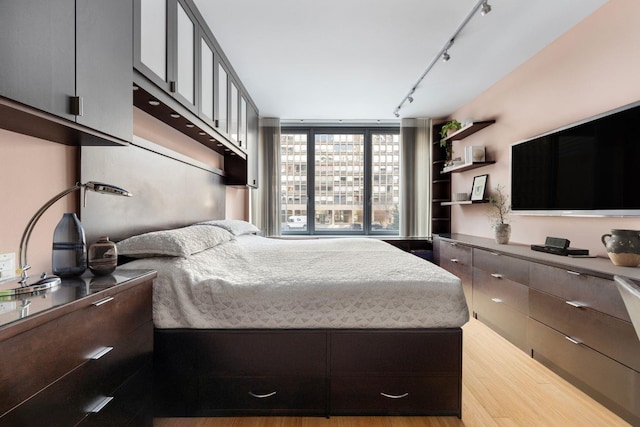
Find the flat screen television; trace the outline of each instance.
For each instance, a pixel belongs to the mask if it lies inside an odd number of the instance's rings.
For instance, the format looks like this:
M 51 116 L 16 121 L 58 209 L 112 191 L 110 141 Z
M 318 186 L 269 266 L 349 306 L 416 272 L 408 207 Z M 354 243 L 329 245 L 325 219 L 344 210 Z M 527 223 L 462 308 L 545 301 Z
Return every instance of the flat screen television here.
M 640 216 L 640 103 L 636 103 L 537 137 L 511 145 L 511 200 L 513 213 L 540 215 L 595 216 Z

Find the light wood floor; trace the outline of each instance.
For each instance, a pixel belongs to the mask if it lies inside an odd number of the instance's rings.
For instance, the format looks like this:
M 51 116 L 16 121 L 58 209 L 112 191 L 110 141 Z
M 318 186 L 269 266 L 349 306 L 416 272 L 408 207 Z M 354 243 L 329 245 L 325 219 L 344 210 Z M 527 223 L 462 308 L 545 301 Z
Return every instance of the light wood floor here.
M 449 427 L 562 426 L 583 427 L 628 426 L 630 425 L 515 347 L 477 320 L 473 319 L 463 327 L 463 362 L 462 421 L 456 417 L 333 417 L 329 418 L 297 417 L 200 418 L 155 418 L 155 427 Z

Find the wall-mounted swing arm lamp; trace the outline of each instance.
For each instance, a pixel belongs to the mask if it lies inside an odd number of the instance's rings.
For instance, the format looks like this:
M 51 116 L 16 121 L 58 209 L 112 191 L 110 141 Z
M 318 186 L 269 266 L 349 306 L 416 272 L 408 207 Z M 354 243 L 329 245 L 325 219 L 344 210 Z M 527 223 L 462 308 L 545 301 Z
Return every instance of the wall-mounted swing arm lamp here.
M 483 17 L 491 11 L 491 7 L 488 3 L 488 0 L 479 0 L 462 22 L 441 50 L 437 54 L 407 94 L 399 104 L 394 111 L 395 118 L 400 116 L 400 110 L 407 101 L 413 102 L 413 96 L 418 86 L 437 62 L 441 58 L 445 63 L 450 60 L 451 56 L 448 51 L 453 45 L 454 41 L 475 14 L 480 10 Z
M 32 267 L 28 264 L 27 257 L 28 245 L 31 234 L 36 224 L 45 211 L 49 209 L 56 202 L 67 195 L 79 189 L 84 189 L 83 198 L 83 203 L 86 207 L 86 196 L 87 190 L 93 191 L 98 193 L 124 196 L 131 197 L 132 195 L 129 191 L 113 185 L 91 181 L 83 184 L 78 182 L 72 187 L 57 194 L 40 207 L 29 221 L 22 235 L 19 250 L 19 258 L 21 277 L 19 281 L 20 287 L 6 291 L 2 291 L 2 295 L 11 295 L 35 292 L 55 287 L 61 284 L 61 279 L 56 276 L 47 276 L 44 272 L 39 281 L 32 284 L 28 284 L 29 277 L 27 272 Z

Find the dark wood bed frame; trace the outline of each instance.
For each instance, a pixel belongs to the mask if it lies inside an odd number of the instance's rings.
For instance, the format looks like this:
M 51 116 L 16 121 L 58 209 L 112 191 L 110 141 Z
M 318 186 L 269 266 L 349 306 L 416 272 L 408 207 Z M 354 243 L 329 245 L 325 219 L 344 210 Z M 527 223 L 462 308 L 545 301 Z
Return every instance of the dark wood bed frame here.
M 293 415 L 321 416 L 342 415 L 447 415 L 461 417 L 462 371 L 462 328 L 442 329 L 254 329 L 248 330 L 156 329 L 154 339 L 154 404 L 156 416 L 200 416 Z M 102 181 L 126 188 L 135 195 L 130 199 L 115 197 L 92 197 L 80 213 L 89 243 L 104 235 L 117 240 L 139 233 L 188 225 L 198 221 L 223 218 L 225 210 L 225 188 L 221 171 L 210 168 L 144 140 L 134 137 L 134 145 L 126 147 L 81 147 L 81 181 Z

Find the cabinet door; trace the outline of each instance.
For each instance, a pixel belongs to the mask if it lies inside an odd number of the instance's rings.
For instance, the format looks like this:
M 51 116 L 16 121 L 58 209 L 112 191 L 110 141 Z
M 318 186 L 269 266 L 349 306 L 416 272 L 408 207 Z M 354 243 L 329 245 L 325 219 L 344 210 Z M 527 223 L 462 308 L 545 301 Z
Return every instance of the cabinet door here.
M 75 95 L 75 0 L 63 0 L 52 2 L 45 0 L 7 0 L 0 2 L 0 51 L 2 55 L 0 70 L 0 95 L 41 110 L 71 120 L 75 119 L 68 108 L 70 96 Z
M 132 44 L 133 40 L 132 27 L 133 18 L 130 0 L 111 0 L 107 2 L 99 0 L 76 0 L 76 94 L 82 101 L 82 111 L 75 120 L 81 124 L 127 141 L 131 140 L 133 132 L 132 102 Z
M 195 50 L 196 40 L 196 27 L 195 20 L 188 9 L 178 0 L 176 7 L 176 60 L 175 64 L 176 76 L 176 87 L 175 96 L 186 106 L 195 111 L 196 101 L 196 84 L 195 73 L 196 55 Z
M 245 99 L 241 95 L 240 99 L 239 126 L 239 143 L 241 147 L 246 147 L 247 143 L 247 104 Z
M 216 128 L 225 136 L 228 132 L 228 92 L 228 74 L 224 66 L 221 62 L 218 62 L 217 73 L 217 83 L 215 87 L 215 91 L 217 110 Z
M 171 71 L 167 65 L 170 64 L 169 49 L 170 40 L 168 27 L 169 17 L 169 11 L 166 0 L 136 0 L 134 4 L 134 25 L 135 29 L 134 66 L 148 78 L 161 88 L 168 92 L 170 88 Z
M 229 114 L 230 118 L 230 126 L 229 133 L 231 138 L 236 144 L 241 145 L 239 142 L 239 116 L 238 97 L 239 95 L 238 90 L 234 82 L 232 80 L 230 83 L 230 110 Z
M 247 150 L 247 185 L 254 188 L 258 188 L 259 182 L 259 176 L 258 172 L 259 168 L 259 150 L 258 146 L 259 132 L 259 116 L 257 111 L 249 104 L 247 107 L 247 142 L 246 146 Z
M 215 61 L 214 51 L 205 38 L 200 37 L 200 117 L 209 123 L 213 123 L 214 117 L 214 73 Z

